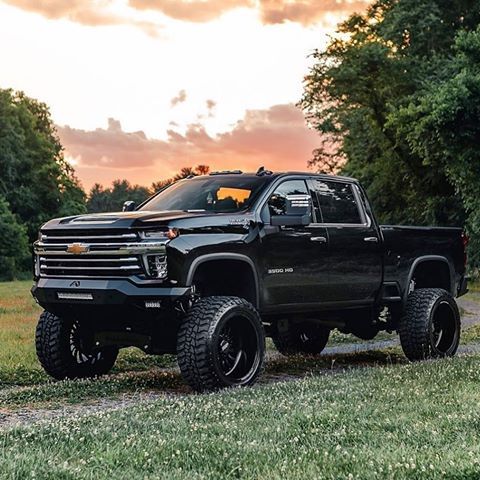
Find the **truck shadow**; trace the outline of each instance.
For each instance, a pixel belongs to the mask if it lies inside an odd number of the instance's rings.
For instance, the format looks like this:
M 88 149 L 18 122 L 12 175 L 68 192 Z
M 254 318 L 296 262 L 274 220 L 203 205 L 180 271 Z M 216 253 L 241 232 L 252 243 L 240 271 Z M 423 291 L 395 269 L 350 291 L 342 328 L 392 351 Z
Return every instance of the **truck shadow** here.
M 381 350 L 370 350 L 350 353 L 324 354 L 319 356 L 297 355 L 289 357 L 282 357 L 277 354 L 270 355 L 266 365 L 265 371 L 263 376 L 262 383 L 267 383 L 270 381 L 292 380 L 317 374 L 324 374 L 330 372 L 338 372 L 358 368 L 385 366 L 396 364 L 403 364 L 408 362 L 401 352 L 393 348 L 389 348 Z

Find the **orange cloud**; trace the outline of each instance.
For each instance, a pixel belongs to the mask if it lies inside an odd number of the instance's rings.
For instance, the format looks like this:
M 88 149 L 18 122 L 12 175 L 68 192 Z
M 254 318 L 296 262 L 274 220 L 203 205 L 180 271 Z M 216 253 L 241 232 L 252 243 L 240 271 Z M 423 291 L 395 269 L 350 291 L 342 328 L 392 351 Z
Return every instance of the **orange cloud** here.
M 129 5 L 140 10 L 157 10 L 170 17 L 179 20 L 194 22 L 205 22 L 210 21 L 220 16 L 226 12 L 241 7 L 252 7 L 255 3 L 251 0 L 129 0 Z
M 158 11 L 173 19 L 192 22 L 206 22 L 216 19 L 225 13 L 234 9 L 243 7 L 257 10 L 263 23 L 268 24 L 277 24 L 289 21 L 309 25 L 321 21 L 328 13 L 345 14 L 364 9 L 372 0 L 220 0 L 129 0 L 127 4 L 135 10 L 145 10 Z M 116 4 L 115 0 L 3 0 L 6 3 L 24 10 L 38 13 L 48 18 L 55 19 L 63 18 L 86 25 L 104 25 L 131 24 L 141 28 L 151 34 L 155 34 L 157 28 L 153 23 L 137 21 L 115 14 L 112 7 Z
M 39 14 L 50 19 L 66 19 L 81 24 L 90 26 L 119 25 L 132 25 L 140 28 L 150 35 L 156 35 L 158 32 L 158 26 L 150 22 L 138 21 L 118 15 L 111 8 L 115 3 L 111 0 L 7 0 L 3 0 L 3 2 L 12 6 L 28 11 Z
M 75 168 L 79 177 L 88 189 L 95 182 L 108 183 L 117 178 L 127 178 L 132 182 L 148 185 L 153 181 L 167 178 L 184 166 L 207 164 L 213 169 L 240 169 L 248 171 L 256 170 L 261 164 L 275 171 L 292 170 L 305 170 L 314 148 L 318 146 L 318 134 L 306 128 L 303 113 L 292 104 L 275 105 L 267 110 L 253 110 L 247 111 L 244 118 L 238 122 L 232 130 L 215 136 L 210 136 L 201 124 L 190 125 L 184 135 L 169 129 L 167 140 L 150 139 L 142 132 L 124 132 L 118 120 L 110 119 L 107 128 L 88 131 L 68 127 L 57 127 L 60 138 L 66 150 L 67 156 L 76 159 Z
M 157 10 L 174 19 L 195 22 L 204 22 L 212 20 L 231 10 L 241 7 L 253 8 L 257 10 L 263 23 L 268 24 L 275 24 L 287 22 L 296 22 L 306 25 L 313 24 L 321 20 L 327 13 L 350 13 L 357 10 L 363 10 L 371 0 L 303 0 L 297 1 L 293 0 L 129 0 L 129 5 L 139 10 Z
M 173 107 L 180 103 L 182 103 L 186 101 L 187 97 L 186 91 L 182 89 L 183 90 L 180 90 L 176 96 L 171 99 L 171 106 Z
M 310 25 L 322 20 L 326 14 L 332 13 L 341 14 L 348 14 L 357 11 L 364 10 L 371 0 L 304 0 L 300 1 L 278 0 L 258 0 L 258 6 L 263 24 L 277 24 L 287 22 L 287 21 L 300 23 L 304 25 Z

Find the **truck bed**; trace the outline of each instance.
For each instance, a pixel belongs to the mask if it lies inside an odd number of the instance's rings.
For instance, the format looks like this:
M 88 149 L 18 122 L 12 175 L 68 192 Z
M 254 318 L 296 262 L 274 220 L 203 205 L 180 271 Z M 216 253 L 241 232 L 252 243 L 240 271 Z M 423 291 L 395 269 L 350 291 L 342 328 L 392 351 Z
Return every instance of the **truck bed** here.
M 453 280 L 451 288 L 454 294 L 459 295 L 463 293 L 461 282 L 465 272 L 464 243 L 463 229 L 454 227 L 433 227 L 390 225 L 381 225 L 380 229 L 384 240 L 384 283 L 392 282 L 397 284 L 401 295 L 405 295 L 411 280 L 410 273 L 415 263 L 444 258 Z

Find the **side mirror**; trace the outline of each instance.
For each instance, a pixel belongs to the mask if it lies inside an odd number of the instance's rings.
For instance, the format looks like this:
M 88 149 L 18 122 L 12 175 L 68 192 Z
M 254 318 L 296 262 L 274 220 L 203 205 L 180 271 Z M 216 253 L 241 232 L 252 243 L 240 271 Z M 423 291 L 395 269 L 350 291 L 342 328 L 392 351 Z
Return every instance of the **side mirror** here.
M 133 201 L 125 201 L 123 205 L 122 211 L 126 212 L 127 211 L 134 211 L 136 206 L 136 203 Z
M 305 226 L 311 224 L 311 214 L 312 210 L 311 205 L 311 199 L 310 195 L 301 194 L 297 195 L 288 195 L 286 199 L 286 205 L 285 214 L 281 215 L 272 215 L 270 222 L 272 226 Z

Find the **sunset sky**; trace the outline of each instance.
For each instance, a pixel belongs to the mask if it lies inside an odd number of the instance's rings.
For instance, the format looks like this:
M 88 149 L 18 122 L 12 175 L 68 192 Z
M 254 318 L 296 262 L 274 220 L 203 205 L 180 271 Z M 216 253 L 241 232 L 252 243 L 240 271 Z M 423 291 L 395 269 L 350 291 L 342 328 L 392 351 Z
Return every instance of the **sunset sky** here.
M 107 184 L 117 178 L 127 178 L 133 183 L 149 185 L 154 181 L 166 178 L 183 167 L 206 163 L 214 169 L 236 168 L 255 171 L 261 164 L 273 170 L 305 170 L 312 151 L 318 144 L 318 133 L 307 130 L 302 113 L 293 105 L 301 98 L 303 78 L 311 61 L 307 56 L 316 48 L 322 48 L 338 22 L 354 11 L 363 11 L 367 4 L 364 0 L 47 0 L 0 0 L 0 87 L 21 90 L 49 105 L 67 156 L 86 189 L 96 182 Z

